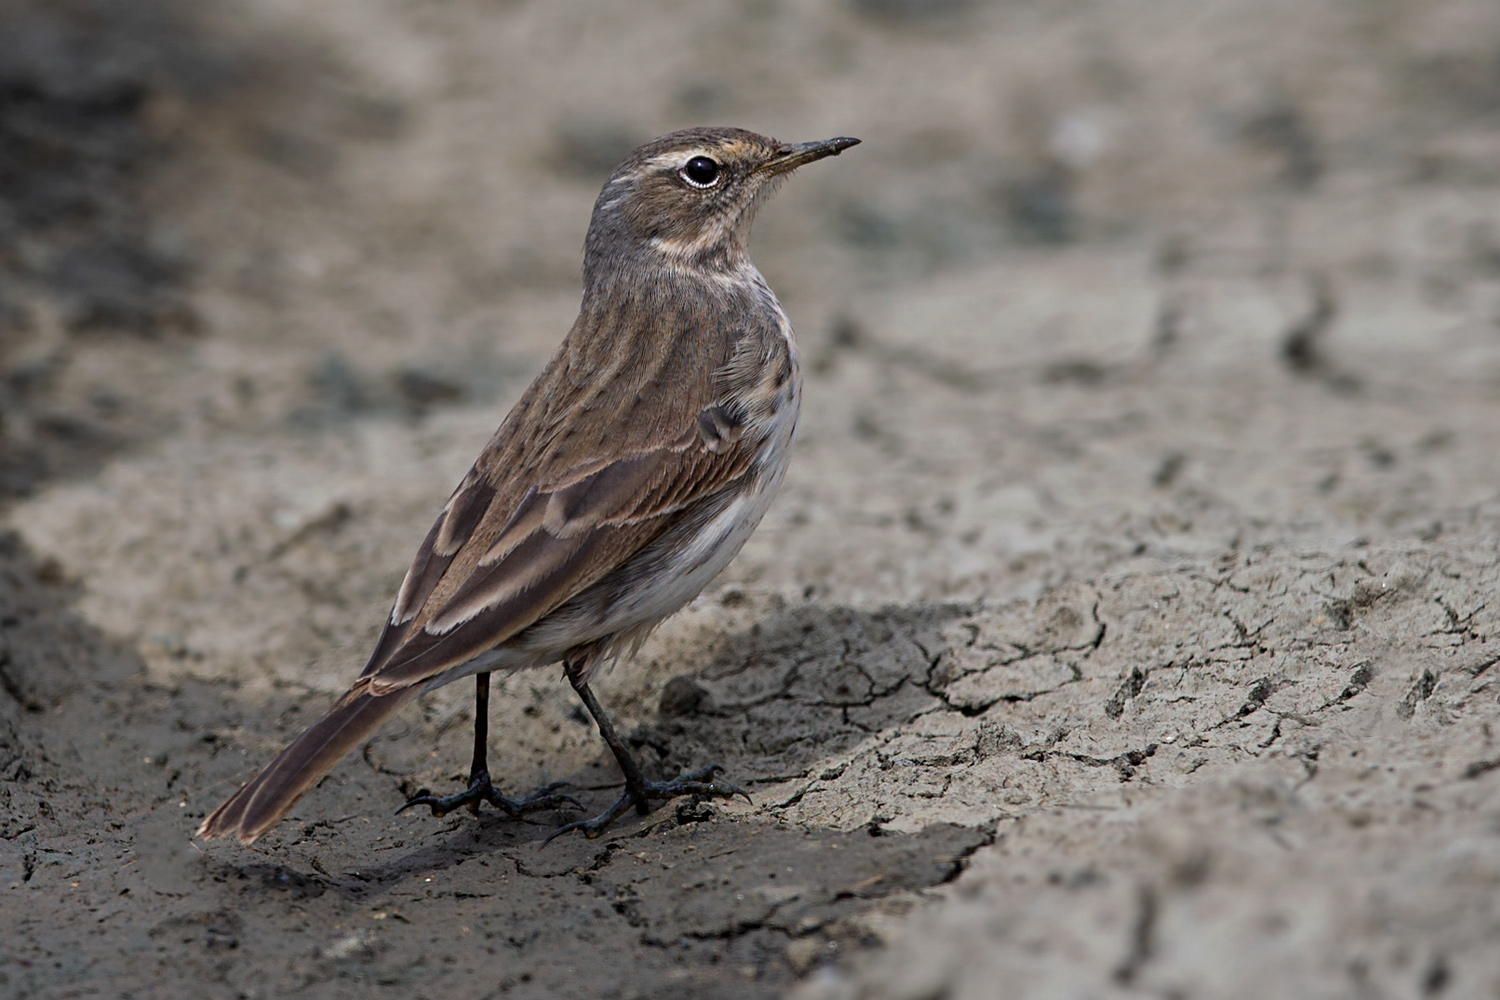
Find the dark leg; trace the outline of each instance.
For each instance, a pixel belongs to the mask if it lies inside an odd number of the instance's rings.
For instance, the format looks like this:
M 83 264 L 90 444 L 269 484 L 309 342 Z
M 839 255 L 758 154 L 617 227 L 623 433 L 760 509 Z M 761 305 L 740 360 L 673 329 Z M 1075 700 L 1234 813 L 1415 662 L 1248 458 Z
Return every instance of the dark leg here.
M 627 793 L 626 798 L 635 805 L 638 815 L 647 815 L 650 810 L 645 781 L 633 756 L 617 733 L 610 718 L 604 711 L 586 681 L 575 680 L 573 672 L 569 671 L 570 681 L 597 725 L 602 737 L 615 757 L 624 777 Z
M 476 699 L 474 733 L 474 747 L 471 765 L 470 780 L 471 785 L 480 780 L 481 776 L 487 776 L 488 707 L 489 703 L 490 675 L 487 671 L 476 675 Z M 478 815 L 478 800 L 470 805 L 471 814 Z
M 597 838 L 617 819 L 633 806 L 641 816 L 650 813 L 652 801 L 661 801 L 684 795 L 731 798 L 737 794 L 751 802 L 749 794 L 737 787 L 712 780 L 714 775 L 723 769 L 718 765 L 711 765 L 667 782 L 648 781 L 642 775 L 637 763 L 590 688 L 586 678 L 592 665 L 589 658 L 565 661 L 565 668 L 570 682 L 595 721 L 604 740 L 617 760 L 625 779 L 626 793 L 612 806 L 594 819 L 566 824 L 548 837 L 548 841 L 573 830 L 582 830 L 589 839 Z
M 442 798 L 434 797 L 425 788 L 398 809 L 397 814 L 413 806 L 424 805 L 430 808 L 433 816 L 438 818 L 465 805 L 474 816 L 479 813 L 481 802 L 487 801 L 514 818 L 530 812 L 566 804 L 578 806 L 577 801 L 557 791 L 567 783 L 557 782 L 546 786 L 521 799 L 508 798 L 494 788 L 487 767 L 488 708 L 490 673 L 484 672 L 476 675 L 475 739 L 469 786 L 466 791 Z

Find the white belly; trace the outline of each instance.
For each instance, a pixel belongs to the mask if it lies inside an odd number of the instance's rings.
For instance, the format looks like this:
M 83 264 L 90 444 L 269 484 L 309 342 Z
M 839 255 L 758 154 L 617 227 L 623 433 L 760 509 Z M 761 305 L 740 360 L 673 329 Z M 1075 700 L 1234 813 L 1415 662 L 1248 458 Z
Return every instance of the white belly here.
M 796 429 L 800 400 L 795 379 L 791 381 L 787 398 L 773 420 L 756 464 L 756 487 L 737 498 L 707 524 L 667 564 L 652 586 L 644 587 L 613 605 L 599 631 L 601 635 L 628 633 L 652 625 L 685 606 L 727 567 L 759 524 L 777 493 L 785 474 Z

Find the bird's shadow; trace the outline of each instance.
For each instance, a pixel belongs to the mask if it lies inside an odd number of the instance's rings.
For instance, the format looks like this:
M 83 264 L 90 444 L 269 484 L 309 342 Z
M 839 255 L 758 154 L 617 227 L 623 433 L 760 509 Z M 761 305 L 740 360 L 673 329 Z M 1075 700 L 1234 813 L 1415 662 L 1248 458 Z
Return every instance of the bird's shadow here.
M 626 735 L 649 777 L 666 778 L 713 762 L 724 766 L 729 779 L 753 792 L 815 773 L 824 762 L 873 734 L 939 705 L 928 681 L 943 644 L 942 627 L 973 609 L 961 604 L 923 604 L 867 609 L 809 603 L 768 610 L 748 626 L 714 640 L 703 668 L 672 677 L 663 688 L 658 709 Z M 565 776 L 584 807 L 582 812 L 543 812 L 517 820 L 486 808 L 477 818 L 460 811 L 403 837 L 420 845 L 390 858 L 391 847 L 361 833 L 376 828 L 356 815 L 306 824 L 301 838 L 271 848 L 282 860 L 224 858 L 211 864 L 217 876 L 251 880 L 269 891 L 302 895 L 332 891 L 352 899 L 368 900 L 477 860 L 519 876 L 550 877 L 599 869 L 633 842 L 670 842 L 682 848 L 710 838 L 720 850 L 733 850 L 777 822 L 776 803 L 758 795 L 754 812 L 726 811 L 685 798 L 669 801 L 644 818 L 630 812 L 597 841 L 572 833 L 542 845 L 562 821 L 599 812 L 618 795 L 617 787 L 601 787 L 615 776 L 613 761 L 601 744 L 597 758 L 577 773 Z M 390 778 L 372 773 L 355 780 L 366 786 L 361 809 L 390 794 Z

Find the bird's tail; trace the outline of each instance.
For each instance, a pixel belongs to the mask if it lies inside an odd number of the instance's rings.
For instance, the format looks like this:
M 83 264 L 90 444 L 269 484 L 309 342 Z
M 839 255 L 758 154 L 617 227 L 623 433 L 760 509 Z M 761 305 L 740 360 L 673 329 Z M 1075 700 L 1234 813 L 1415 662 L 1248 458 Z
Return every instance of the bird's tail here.
M 367 684 L 359 683 L 342 697 L 324 716 L 308 728 L 259 773 L 205 819 L 196 832 L 202 838 L 235 836 L 248 845 L 277 823 L 328 771 L 402 706 L 422 691 L 420 684 L 379 696 L 367 694 Z

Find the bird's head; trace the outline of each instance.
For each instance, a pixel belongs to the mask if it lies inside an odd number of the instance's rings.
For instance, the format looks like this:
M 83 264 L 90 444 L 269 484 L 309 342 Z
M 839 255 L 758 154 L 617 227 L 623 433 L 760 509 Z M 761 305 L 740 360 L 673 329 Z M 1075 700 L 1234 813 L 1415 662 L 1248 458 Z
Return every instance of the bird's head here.
M 643 257 L 710 269 L 730 268 L 744 260 L 750 226 L 758 204 L 791 170 L 858 144 L 859 140 L 846 137 L 792 145 L 736 127 L 689 128 L 652 140 L 633 151 L 613 172 L 596 202 L 586 244 L 586 283 L 601 271 L 613 271 L 630 260 Z

